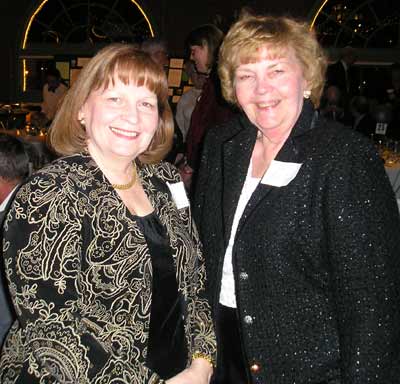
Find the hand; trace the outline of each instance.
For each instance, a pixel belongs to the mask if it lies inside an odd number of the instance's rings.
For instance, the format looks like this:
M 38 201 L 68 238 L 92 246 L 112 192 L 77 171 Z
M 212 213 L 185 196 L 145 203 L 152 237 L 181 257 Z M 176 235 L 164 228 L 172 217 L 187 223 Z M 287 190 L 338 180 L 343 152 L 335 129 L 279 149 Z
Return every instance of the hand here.
M 179 168 L 179 172 L 183 182 L 187 190 L 190 190 L 190 188 L 192 180 L 193 169 L 188 165 L 184 165 L 180 167 Z
M 167 384 L 209 384 L 211 377 L 213 369 L 209 363 L 209 362 L 201 358 L 199 358 L 192 361 L 190 367 L 181 372 L 177 375 L 170 379 L 165 382 Z
M 179 166 L 186 164 L 186 162 L 185 155 L 182 153 L 178 153 L 175 158 L 174 163 L 177 167 L 181 167 Z

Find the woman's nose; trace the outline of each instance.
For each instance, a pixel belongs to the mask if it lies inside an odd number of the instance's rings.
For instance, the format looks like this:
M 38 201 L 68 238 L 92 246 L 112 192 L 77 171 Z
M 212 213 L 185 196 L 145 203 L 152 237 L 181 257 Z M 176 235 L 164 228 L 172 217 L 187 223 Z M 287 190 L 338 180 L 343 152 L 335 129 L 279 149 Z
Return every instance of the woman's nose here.
M 127 103 L 127 104 L 124 109 L 122 114 L 123 118 L 132 124 L 136 124 L 138 121 L 138 110 L 136 104 L 131 103 Z
M 259 94 L 264 94 L 270 91 L 272 87 L 270 82 L 268 78 L 266 77 L 258 77 L 256 81 L 256 92 Z

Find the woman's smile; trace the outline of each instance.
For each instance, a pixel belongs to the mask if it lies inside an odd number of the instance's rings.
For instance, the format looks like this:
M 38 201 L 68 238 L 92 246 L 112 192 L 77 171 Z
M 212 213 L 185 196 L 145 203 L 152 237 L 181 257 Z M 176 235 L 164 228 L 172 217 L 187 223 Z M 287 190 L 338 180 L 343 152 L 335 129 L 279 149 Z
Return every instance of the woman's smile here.
M 110 129 L 116 136 L 121 137 L 131 138 L 135 138 L 139 136 L 139 132 L 134 131 L 130 130 L 127 130 L 111 126 L 110 125 Z

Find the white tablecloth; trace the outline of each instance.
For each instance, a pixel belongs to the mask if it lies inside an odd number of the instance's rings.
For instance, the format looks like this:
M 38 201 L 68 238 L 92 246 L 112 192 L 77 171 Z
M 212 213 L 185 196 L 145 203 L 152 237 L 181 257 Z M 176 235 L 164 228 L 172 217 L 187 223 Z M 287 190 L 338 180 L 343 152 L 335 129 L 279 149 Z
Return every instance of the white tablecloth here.
M 389 167 L 385 167 L 386 171 L 388 175 L 393 188 L 396 194 L 396 197 L 399 201 L 400 197 L 400 165 L 395 165 L 397 166 Z

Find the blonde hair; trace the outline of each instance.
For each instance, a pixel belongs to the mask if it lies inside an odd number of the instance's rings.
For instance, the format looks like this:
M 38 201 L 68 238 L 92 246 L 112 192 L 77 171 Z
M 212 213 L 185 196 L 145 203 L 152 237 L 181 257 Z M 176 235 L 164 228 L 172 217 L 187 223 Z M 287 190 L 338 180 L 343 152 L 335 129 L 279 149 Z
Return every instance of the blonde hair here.
M 302 68 L 303 75 L 308 85 L 308 90 L 312 92 L 310 98 L 314 105 L 318 107 L 325 80 L 325 74 L 327 63 L 325 55 L 314 34 L 306 23 L 301 22 L 286 17 L 258 16 L 250 15 L 246 13 L 231 27 L 222 43 L 219 54 L 219 73 L 223 96 L 229 102 L 237 105 L 234 79 L 235 71 L 239 65 L 257 61 L 258 51 L 262 46 L 267 46 L 273 56 L 279 57 L 289 49 L 292 49 Z
M 164 71 L 152 61 L 149 55 L 133 46 L 125 44 L 111 44 L 98 52 L 84 68 L 64 98 L 51 126 L 49 134 L 49 143 L 56 153 L 63 155 L 68 155 L 85 151 L 87 146 L 87 137 L 85 128 L 78 120 L 78 114 L 92 92 L 101 89 L 106 89 L 110 83 L 114 84 L 117 79 L 125 84 L 132 83 L 138 86 L 145 86 L 157 96 L 159 117 L 159 126 L 148 149 L 138 157 L 142 163 L 154 163 L 160 161 L 167 153 L 171 147 L 173 134 L 173 119 L 168 100 L 168 85 Z

